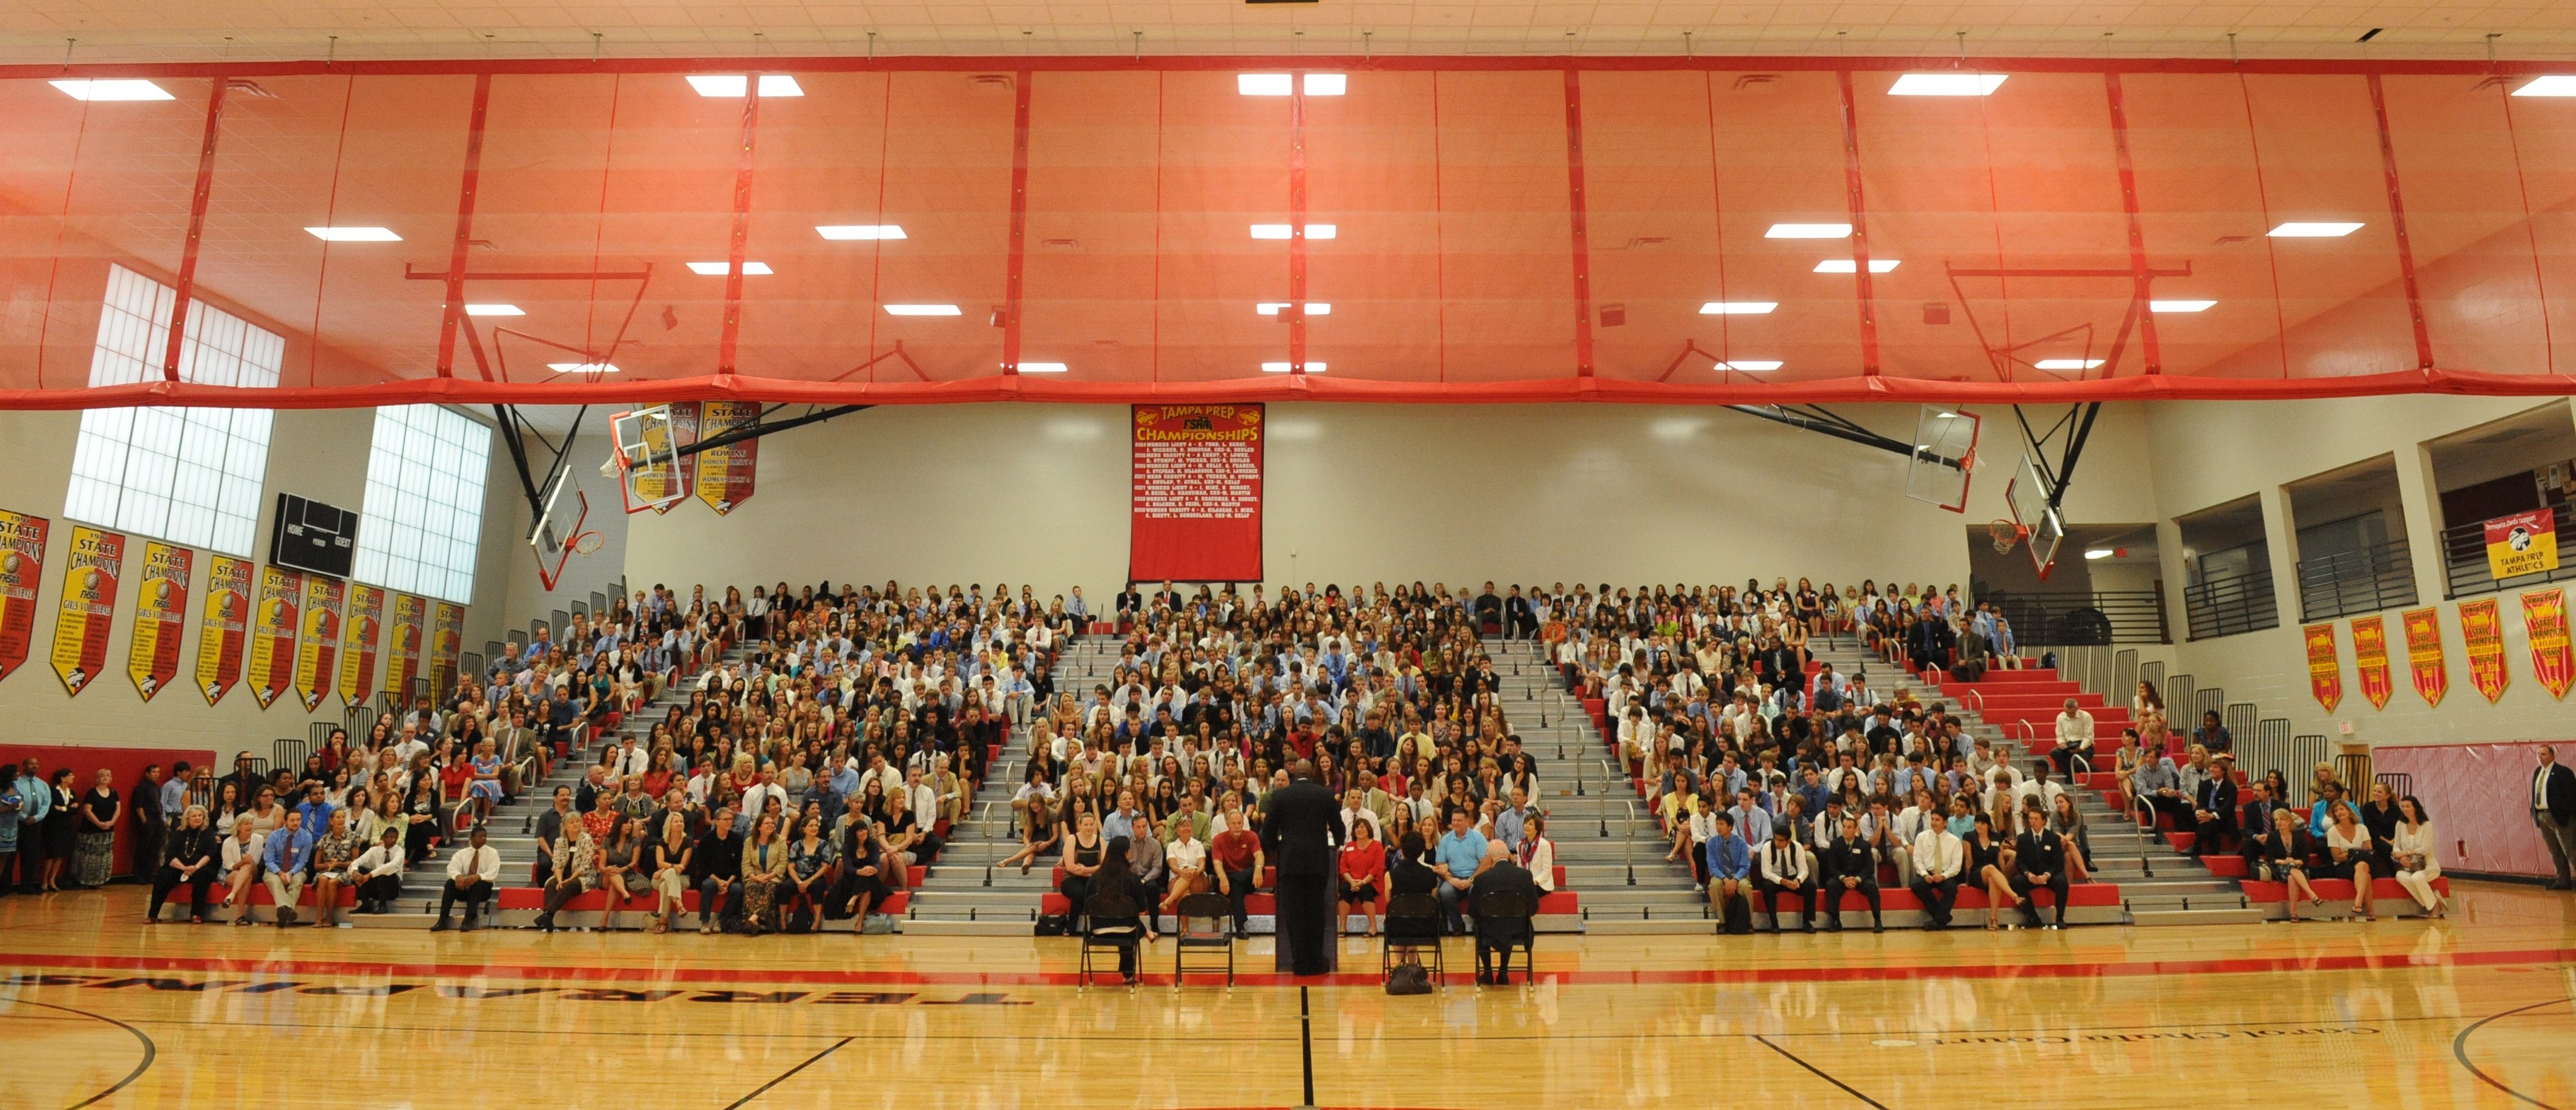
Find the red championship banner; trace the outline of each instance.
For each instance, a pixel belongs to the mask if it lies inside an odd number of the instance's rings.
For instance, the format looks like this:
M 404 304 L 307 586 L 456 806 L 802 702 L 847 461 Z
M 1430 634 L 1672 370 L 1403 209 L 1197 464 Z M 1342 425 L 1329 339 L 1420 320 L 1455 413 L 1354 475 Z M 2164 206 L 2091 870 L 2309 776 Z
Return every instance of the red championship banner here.
M 374 691 L 374 682 L 386 592 L 376 587 L 352 584 L 349 588 L 349 601 L 343 625 L 337 691 L 345 706 L 354 707 L 363 703 Z
M 128 662 L 129 677 L 144 700 L 148 702 L 175 679 L 179 663 L 194 550 L 158 541 L 147 541 Z
M 656 501 L 676 495 L 683 499 L 695 490 L 700 454 L 679 457 L 676 475 L 670 475 L 666 467 L 654 467 L 645 479 L 638 479 L 638 495 Z M 668 406 L 674 450 L 692 445 L 700 439 L 701 402 L 673 402 Z M 682 501 L 673 500 L 653 506 L 657 515 L 665 514 Z M 669 486 L 659 485 L 658 480 L 677 483 Z
M 203 604 L 195 679 L 210 706 L 219 702 L 241 677 L 248 646 L 248 616 L 252 608 L 256 564 L 248 560 L 215 554 L 211 559 L 208 589 Z
M 303 594 L 303 608 L 295 667 L 295 689 L 307 713 L 317 709 L 323 699 L 331 690 L 337 676 L 336 658 L 341 630 L 340 609 L 344 601 L 345 583 L 338 579 L 316 574 L 307 577 Z
M 2356 675 L 2361 691 L 2376 711 L 2383 709 L 2394 692 L 2383 617 L 2375 616 L 2351 620 L 2351 633 L 2355 647 Z
M 435 620 L 431 628 L 427 665 L 433 698 L 444 698 L 456 682 L 463 638 L 465 606 L 442 601 L 436 604 Z
M 0 510 L 0 680 L 17 672 L 27 659 L 32 639 L 32 628 L 50 524 L 47 518 Z
M 65 567 L 50 662 L 69 695 L 76 696 L 104 671 L 126 543 L 125 535 L 75 524 Z
M 2340 702 L 2342 690 L 2339 656 L 2334 624 L 2304 625 L 2303 635 L 2311 679 L 2312 694 L 2327 713 L 2332 713 Z
M 420 663 L 428 612 L 426 599 L 416 595 L 396 593 L 392 595 L 389 652 L 385 690 L 404 704 L 409 704 L 412 698 L 412 682 L 421 674 Z
M 756 438 L 694 454 L 696 469 L 693 488 L 696 497 L 722 516 L 752 497 L 754 491 L 758 443 Z M 757 402 L 709 401 L 703 403 L 697 438 L 711 439 L 722 433 L 755 422 L 763 407 Z
M 2564 587 L 2522 594 L 2521 600 L 2536 679 L 2557 699 L 2563 700 L 2576 673 L 2576 658 L 2571 658 L 2570 630 Z
M 251 628 L 247 674 L 250 691 L 264 710 L 291 687 L 299 632 L 299 603 L 304 584 L 303 573 L 270 566 L 262 568 L 258 599 Z
M 2491 576 L 2499 582 L 2509 578 L 2552 571 L 2559 567 L 2554 508 L 2543 508 L 2484 521 L 2483 528 Z
M 2473 686 L 2492 703 L 2498 700 L 2508 684 L 2502 629 L 2497 599 L 2489 598 L 2458 604 L 2468 665 L 2470 669 Z
M 2401 612 L 2401 621 L 2405 634 L 2410 673 L 2415 689 L 2430 707 L 2438 707 L 2447 693 L 2447 670 L 2438 607 Z
M 1132 475 L 1130 580 L 1249 581 L 1261 578 L 1264 445 L 1263 405 L 1134 405 L 1131 446 Z

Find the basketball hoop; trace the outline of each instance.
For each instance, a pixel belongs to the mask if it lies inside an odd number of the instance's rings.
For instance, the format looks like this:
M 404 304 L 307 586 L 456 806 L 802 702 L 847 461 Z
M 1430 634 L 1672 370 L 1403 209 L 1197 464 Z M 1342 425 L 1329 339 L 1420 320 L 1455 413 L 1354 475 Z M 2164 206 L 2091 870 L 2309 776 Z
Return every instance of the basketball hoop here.
M 2026 529 L 2010 519 L 1997 518 L 1989 523 L 1988 530 L 1993 549 L 1998 554 L 2009 554 L 2026 534 Z
M 594 554 L 604 545 L 604 533 L 597 531 L 588 531 L 578 536 L 570 546 L 575 553 L 586 556 Z

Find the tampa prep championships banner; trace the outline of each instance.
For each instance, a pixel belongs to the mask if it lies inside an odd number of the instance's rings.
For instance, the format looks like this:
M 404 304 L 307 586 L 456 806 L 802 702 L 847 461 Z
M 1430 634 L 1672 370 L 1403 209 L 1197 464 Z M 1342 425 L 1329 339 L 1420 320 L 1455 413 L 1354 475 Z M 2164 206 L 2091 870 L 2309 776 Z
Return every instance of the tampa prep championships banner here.
M 2312 694 L 2326 712 L 2332 713 L 2341 700 L 2343 691 L 2335 626 L 2331 623 L 2304 626 L 2303 637 L 2310 675 Z
M 250 561 L 217 554 L 212 556 L 207 591 L 203 603 L 196 680 L 209 705 L 215 705 L 240 679 L 248 654 L 248 636 L 258 567 Z
M 695 468 L 694 495 L 721 516 L 748 500 L 755 493 L 758 439 L 751 439 L 694 454 Z M 707 401 L 702 404 L 697 438 L 707 439 L 757 421 L 762 407 L 758 402 Z
M 1130 579 L 1141 581 L 1253 581 L 1262 577 L 1262 509 L 1264 440 L 1263 405 L 1134 405 L 1131 441 L 1132 482 Z
M 2361 691 L 2375 710 L 2383 709 L 2393 693 L 2393 686 L 2384 617 L 2373 616 L 2351 620 L 2351 632 L 2355 650 L 2355 672 Z

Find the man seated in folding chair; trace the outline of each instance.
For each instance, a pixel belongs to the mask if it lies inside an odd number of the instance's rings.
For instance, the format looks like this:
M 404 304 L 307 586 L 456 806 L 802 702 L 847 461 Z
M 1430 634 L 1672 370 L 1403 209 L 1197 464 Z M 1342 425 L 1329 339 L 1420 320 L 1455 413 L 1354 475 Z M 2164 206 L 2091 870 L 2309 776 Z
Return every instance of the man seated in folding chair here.
M 1533 941 L 1533 921 L 1530 915 L 1539 894 L 1530 872 L 1513 860 L 1510 848 L 1498 839 L 1488 842 L 1486 865 L 1471 884 L 1469 899 L 1473 913 L 1478 984 L 1501 985 L 1507 984 L 1511 950 L 1517 947 L 1527 950 Z

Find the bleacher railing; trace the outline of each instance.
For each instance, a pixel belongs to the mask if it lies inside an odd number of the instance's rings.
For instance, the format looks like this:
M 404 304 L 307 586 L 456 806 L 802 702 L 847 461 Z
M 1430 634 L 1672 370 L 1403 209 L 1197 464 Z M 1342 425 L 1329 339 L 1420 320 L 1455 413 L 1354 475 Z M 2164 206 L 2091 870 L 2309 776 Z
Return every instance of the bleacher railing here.
M 2539 585 L 2548 582 L 2576 578 L 2576 560 L 2563 559 L 2557 569 L 2499 580 L 2493 578 L 2487 556 L 2483 521 L 2446 528 L 2441 534 L 2447 593 L 2452 598 Z M 2559 549 L 2563 552 L 2576 545 L 2576 506 L 2557 506 L 2555 533 Z
M 2019 645 L 2027 650 L 2030 645 L 2090 646 L 2120 643 L 2170 643 L 2162 584 L 2155 589 L 2127 591 L 2078 591 L 1982 592 L 1977 600 L 1991 605 L 2009 621 Z
M 2337 553 L 2297 563 L 2303 619 L 2313 621 L 2416 604 L 2417 594 L 2407 540 L 2400 538 L 2352 551 Z
M 2275 718 L 2262 721 L 2250 737 L 2243 733 L 2238 733 L 2239 767 L 2250 778 L 2260 780 L 2267 771 L 2280 770 L 2288 784 L 2291 804 L 2303 806 L 2312 803 L 2313 766 L 2327 759 L 2329 747 L 2326 736 L 2318 735 L 2291 736 L 2288 720 Z
M 2280 623 L 2271 570 L 2267 567 L 2247 574 L 2214 578 L 2184 588 L 2190 639 L 2199 640 L 2273 628 Z

